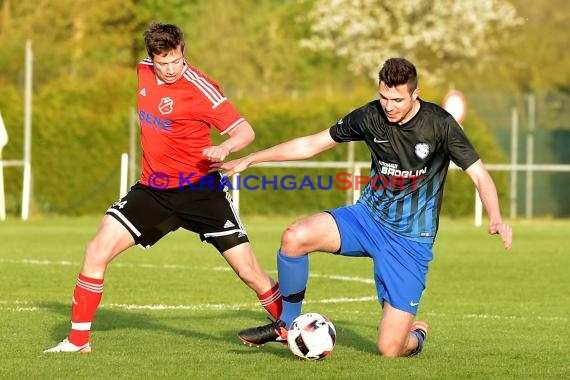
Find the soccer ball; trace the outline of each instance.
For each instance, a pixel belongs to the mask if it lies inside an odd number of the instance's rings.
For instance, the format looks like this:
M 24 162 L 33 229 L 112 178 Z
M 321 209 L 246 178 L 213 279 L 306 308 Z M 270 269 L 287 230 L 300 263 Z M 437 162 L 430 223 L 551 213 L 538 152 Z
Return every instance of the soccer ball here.
M 331 352 L 335 345 L 336 339 L 336 331 L 332 322 L 326 317 L 317 313 L 307 313 L 299 316 L 294 320 L 289 329 L 287 339 L 288 345 L 292 353 L 302 360 L 320 360 L 325 358 Z

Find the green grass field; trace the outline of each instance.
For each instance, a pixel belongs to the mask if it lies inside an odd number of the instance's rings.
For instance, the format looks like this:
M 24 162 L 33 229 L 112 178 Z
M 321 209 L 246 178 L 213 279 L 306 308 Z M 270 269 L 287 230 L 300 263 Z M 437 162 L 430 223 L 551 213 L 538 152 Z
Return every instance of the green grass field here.
M 98 218 L 56 218 L 23 222 L 13 219 L 0 224 L 0 363 L 0 378 L 69 379 L 159 378 L 278 379 L 570 379 L 570 254 L 568 250 L 570 221 L 517 221 L 514 225 L 515 237 L 513 250 L 506 253 L 497 237 L 488 237 L 484 228 L 475 228 L 470 221 L 442 221 L 426 290 L 418 316 L 430 324 L 431 332 L 423 353 L 417 358 L 388 359 L 377 356 L 375 342 L 380 311 L 372 279 L 372 266 L 369 260 L 317 254 L 311 256 L 311 273 L 304 310 L 324 313 L 334 321 L 338 335 L 337 345 L 331 355 L 322 362 L 301 362 L 281 345 L 268 345 L 260 349 L 243 346 L 235 336 L 236 330 L 268 321 L 253 293 L 238 280 L 215 250 L 190 233 L 179 231 L 168 236 L 149 251 L 133 248 L 115 260 L 107 271 L 103 301 L 93 324 L 92 354 L 42 354 L 42 350 L 56 344 L 68 333 L 71 297 L 85 245 L 97 228 Z M 264 267 L 275 277 L 275 253 L 281 232 L 290 220 L 275 221 L 245 218 L 253 245 Z

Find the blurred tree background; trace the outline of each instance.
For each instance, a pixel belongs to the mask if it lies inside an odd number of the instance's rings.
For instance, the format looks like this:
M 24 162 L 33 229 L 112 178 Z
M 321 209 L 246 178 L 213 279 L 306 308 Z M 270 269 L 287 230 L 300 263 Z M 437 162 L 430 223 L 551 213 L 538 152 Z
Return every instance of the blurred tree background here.
M 22 159 L 24 111 L 24 50 L 27 39 L 33 42 L 33 132 L 32 153 L 34 214 L 55 213 L 75 215 L 103 212 L 118 196 L 120 155 L 129 150 L 129 125 L 136 102 L 136 63 L 146 56 L 141 34 L 151 21 L 176 23 L 186 32 L 186 59 L 220 83 L 226 94 L 256 129 L 257 139 L 243 154 L 295 136 L 319 131 L 335 123 L 342 115 L 376 96 L 377 72 L 383 61 L 391 56 L 407 56 L 418 66 L 423 99 L 438 103 L 452 86 L 463 91 L 470 105 L 464 127 L 486 163 L 508 163 L 511 108 L 518 107 L 521 113 L 521 141 L 527 133 L 526 100 L 529 93 L 537 96 L 537 163 L 569 163 L 570 119 L 567 106 L 570 96 L 569 13 L 566 1 L 494 0 L 409 0 L 400 2 L 353 0 L 121 0 L 0 0 L 0 110 L 11 139 L 1 154 L 3 159 Z M 248 191 L 242 198 L 243 213 L 303 213 L 344 203 L 345 194 L 339 191 Z M 569 185 L 567 173 L 540 177 L 541 195 L 549 201 L 536 200 L 539 214 L 570 216 L 567 196 L 558 191 Z M 462 216 L 472 214 L 473 190 L 466 176 L 451 171 L 444 214 Z M 22 168 L 10 167 L 4 170 L 8 213 L 19 214 L 21 206 Z M 254 169 L 251 174 L 326 175 L 329 171 Z M 504 207 L 508 206 L 508 177 L 506 172 L 494 172 Z M 346 160 L 349 145 L 345 144 L 317 158 L 323 160 Z M 356 160 L 367 161 L 370 156 L 361 143 L 355 150 Z M 524 162 L 525 147 L 521 146 L 520 160 Z

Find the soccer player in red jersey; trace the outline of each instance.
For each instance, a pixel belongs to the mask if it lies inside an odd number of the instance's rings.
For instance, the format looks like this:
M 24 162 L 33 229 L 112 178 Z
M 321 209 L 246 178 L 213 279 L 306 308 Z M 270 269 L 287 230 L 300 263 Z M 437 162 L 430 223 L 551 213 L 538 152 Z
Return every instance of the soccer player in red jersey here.
M 143 33 L 149 57 L 138 64 L 138 114 L 141 128 L 142 160 L 142 176 L 126 195 L 108 209 L 95 236 L 87 246 L 82 267 L 75 286 L 71 315 L 71 330 L 67 338 L 54 347 L 43 352 L 90 352 L 90 328 L 102 296 L 105 270 L 114 258 L 135 244 L 147 249 L 171 231 L 182 228 L 199 234 L 202 240 L 211 244 L 217 249 L 243 282 L 255 292 L 264 308 L 276 319 L 281 315 L 282 301 L 278 283 L 266 274 L 258 262 L 249 242 L 246 231 L 232 203 L 230 195 L 219 172 L 209 173 L 212 163 L 223 161 L 229 154 L 243 149 L 254 140 L 254 132 L 251 126 L 240 114 L 222 92 L 218 84 L 187 63 L 184 57 L 185 47 L 183 33 L 176 25 L 155 23 Z M 227 137 L 221 144 L 213 146 L 210 137 L 211 125 Z

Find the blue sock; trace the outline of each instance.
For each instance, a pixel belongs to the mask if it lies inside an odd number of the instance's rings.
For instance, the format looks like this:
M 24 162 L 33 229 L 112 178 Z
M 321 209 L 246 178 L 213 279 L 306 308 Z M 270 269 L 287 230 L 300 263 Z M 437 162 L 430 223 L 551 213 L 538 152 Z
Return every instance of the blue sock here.
M 425 337 L 423 333 L 418 330 L 412 330 L 411 333 L 417 337 L 418 341 L 418 346 L 407 356 L 413 356 L 417 355 L 422 351 L 424 344 Z
M 284 321 L 288 328 L 294 319 L 301 314 L 302 304 L 308 279 L 309 267 L 308 255 L 292 257 L 283 255 L 280 249 L 277 255 L 277 265 L 280 290 L 283 298 L 283 310 L 280 319 Z

